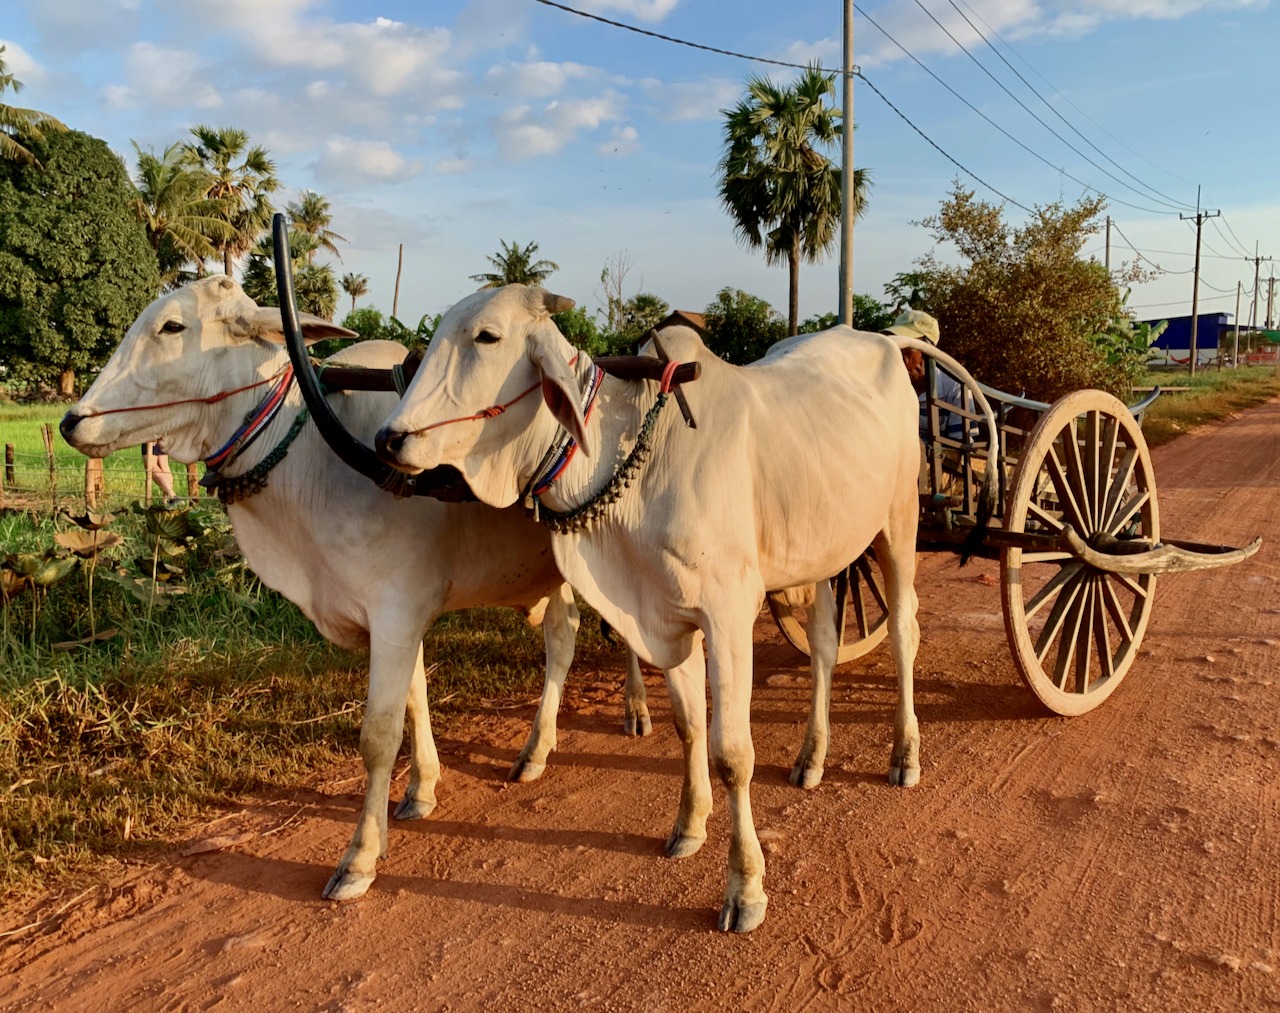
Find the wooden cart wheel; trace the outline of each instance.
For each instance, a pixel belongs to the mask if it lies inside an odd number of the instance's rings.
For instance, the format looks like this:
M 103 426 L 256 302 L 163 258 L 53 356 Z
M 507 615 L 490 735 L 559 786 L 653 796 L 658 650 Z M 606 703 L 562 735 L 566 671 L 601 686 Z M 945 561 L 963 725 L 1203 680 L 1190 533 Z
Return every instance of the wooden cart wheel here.
M 848 579 L 849 589 L 844 614 L 841 618 L 840 643 L 837 664 L 849 662 L 867 654 L 884 640 L 888 632 L 888 614 L 883 577 L 872 550 L 868 550 L 846 569 L 841 576 Z M 786 591 L 771 592 L 766 596 L 769 610 L 785 638 L 802 653 L 809 657 L 808 609 L 811 599 L 810 589 L 799 588 Z
M 1156 581 L 1155 574 L 1126 575 L 1095 569 L 1065 552 L 1005 548 L 1001 555 L 1001 582 L 1006 631 L 1016 665 L 1031 690 L 1051 710 L 1066 717 L 1087 713 L 1113 693 L 1134 661 L 1151 612 Z M 1005 525 L 1007 532 L 1055 533 L 1069 523 L 1088 543 L 1107 537 L 1159 541 L 1159 521 L 1155 482 L 1150 455 L 1138 424 L 1122 402 L 1105 392 L 1084 389 L 1055 402 L 1031 433 L 1014 475 Z

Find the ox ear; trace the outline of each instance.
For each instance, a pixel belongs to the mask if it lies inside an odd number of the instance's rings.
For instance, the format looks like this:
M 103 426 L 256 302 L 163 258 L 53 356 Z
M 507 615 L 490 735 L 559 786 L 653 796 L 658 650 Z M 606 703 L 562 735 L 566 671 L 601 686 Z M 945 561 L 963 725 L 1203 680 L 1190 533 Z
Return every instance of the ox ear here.
M 574 439 L 585 455 L 590 456 L 591 450 L 579 401 L 581 397 L 575 376 L 561 355 L 561 346 L 545 331 L 539 330 L 530 335 L 530 357 L 540 373 L 543 399 L 557 420 Z
M 242 321 L 247 337 L 268 341 L 280 345 L 284 344 L 283 326 L 280 309 L 276 307 L 255 307 L 249 318 Z M 306 345 L 332 338 L 352 338 L 359 337 L 358 333 L 308 313 L 298 313 Z
M 543 307 L 548 314 L 553 314 L 567 311 L 573 308 L 576 304 L 574 300 L 568 297 L 554 294 L 539 288 L 538 292 L 541 297 Z

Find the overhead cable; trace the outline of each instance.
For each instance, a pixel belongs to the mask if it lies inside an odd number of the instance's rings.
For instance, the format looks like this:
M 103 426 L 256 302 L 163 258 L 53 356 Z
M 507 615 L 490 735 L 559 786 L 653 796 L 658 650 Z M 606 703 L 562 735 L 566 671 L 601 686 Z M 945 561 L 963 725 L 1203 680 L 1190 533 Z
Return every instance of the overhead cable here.
M 962 96 L 891 35 L 855 3 L 854 8 L 857 12 L 932 78 L 977 115 L 1014 143 L 1040 161 L 1068 179 L 1110 201 L 1151 214 L 1176 214 L 1179 212 L 1143 207 L 1111 196 L 1069 173 L 1062 167 L 1054 165 L 1051 161 L 1029 146 L 1015 137 Z
M 1171 202 L 1141 192 L 1131 184 L 1124 181 L 1096 162 L 1070 142 L 1047 123 L 1018 97 L 985 66 L 920 0 L 913 0 L 916 4 L 945 35 L 985 74 L 1003 91 L 1037 122 L 1074 153 L 1115 182 L 1139 194 L 1144 198 L 1180 211 L 1192 207 L 1184 202 Z M 952 6 L 964 17 L 963 13 L 953 2 Z M 965 18 L 966 22 L 977 31 L 975 26 Z
M 1177 275 L 1191 274 L 1193 269 L 1174 271 L 1166 269 L 1139 250 L 1128 238 L 1119 227 L 1117 223 L 1113 220 L 1110 227 L 1118 234 L 1131 251 L 1137 255 L 1139 259 L 1144 260 L 1162 274 Z

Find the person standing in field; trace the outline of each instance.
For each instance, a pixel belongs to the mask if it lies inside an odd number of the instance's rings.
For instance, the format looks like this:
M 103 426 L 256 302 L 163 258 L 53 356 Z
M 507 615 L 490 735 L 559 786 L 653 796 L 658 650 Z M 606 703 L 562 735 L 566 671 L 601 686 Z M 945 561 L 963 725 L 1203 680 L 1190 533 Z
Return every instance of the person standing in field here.
M 144 443 L 141 447 L 144 461 L 144 468 L 161 491 L 164 497 L 165 505 L 170 506 L 175 505 L 177 500 L 167 455 L 156 443 Z

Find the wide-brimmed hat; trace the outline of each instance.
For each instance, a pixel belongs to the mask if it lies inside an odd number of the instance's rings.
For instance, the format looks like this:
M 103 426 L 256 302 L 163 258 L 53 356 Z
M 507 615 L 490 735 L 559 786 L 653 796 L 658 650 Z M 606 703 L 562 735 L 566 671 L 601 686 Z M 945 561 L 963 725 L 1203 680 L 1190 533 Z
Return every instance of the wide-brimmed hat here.
M 939 325 L 935 318 L 929 314 L 919 310 L 909 309 L 899 314 L 890 327 L 886 328 L 886 333 L 911 337 L 923 338 L 935 345 L 939 345 Z

